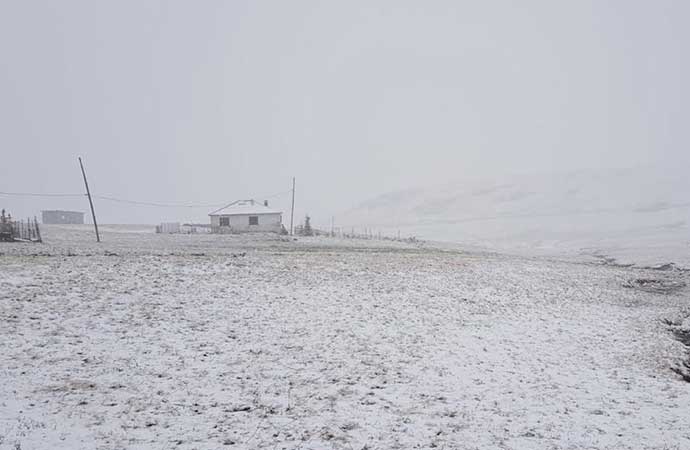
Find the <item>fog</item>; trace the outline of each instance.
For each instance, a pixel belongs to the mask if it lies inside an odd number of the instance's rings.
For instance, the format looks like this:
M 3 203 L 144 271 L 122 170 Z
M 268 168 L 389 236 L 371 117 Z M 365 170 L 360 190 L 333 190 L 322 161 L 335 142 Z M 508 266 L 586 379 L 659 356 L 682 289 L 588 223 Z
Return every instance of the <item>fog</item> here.
M 164 220 L 205 221 L 213 206 L 244 198 L 269 199 L 272 205 L 288 212 L 292 177 L 297 179 L 296 218 L 311 213 L 316 224 L 328 224 L 331 217 L 383 193 L 471 178 L 595 169 L 661 167 L 688 168 L 690 49 L 690 3 L 682 1 L 474 2 L 362 2 L 13 1 L 0 2 L 0 192 L 77 195 L 84 192 L 77 156 L 83 157 L 93 194 L 141 202 L 207 205 L 196 208 L 171 208 L 126 204 L 96 198 L 96 212 L 103 223 L 157 223 Z M 85 197 L 33 197 L 0 195 L 0 205 L 25 218 L 48 208 L 89 210 Z

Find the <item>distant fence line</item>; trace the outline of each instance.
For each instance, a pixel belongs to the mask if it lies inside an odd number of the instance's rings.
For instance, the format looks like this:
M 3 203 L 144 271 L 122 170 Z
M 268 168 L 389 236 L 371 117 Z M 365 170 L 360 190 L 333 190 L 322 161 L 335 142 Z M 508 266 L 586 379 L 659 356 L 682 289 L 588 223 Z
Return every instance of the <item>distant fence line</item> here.
M 393 235 L 388 234 L 372 228 L 364 228 L 358 229 L 354 227 L 345 228 L 341 227 L 336 227 L 329 231 L 318 229 L 313 229 L 313 235 L 318 236 L 326 236 L 335 237 L 347 239 L 375 240 L 405 242 L 418 242 L 417 238 L 413 236 L 403 237 L 399 231 Z M 296 230 L 296 234 L 299 234 L 299 230 Z
M 42 239 L 39 225 L 37 220 L 34 216 L 34 220 L 30 219 L 15 221 L 4 219 L 0 225 L 0 240 L 7 241 L 19 241 L 42 242 Z

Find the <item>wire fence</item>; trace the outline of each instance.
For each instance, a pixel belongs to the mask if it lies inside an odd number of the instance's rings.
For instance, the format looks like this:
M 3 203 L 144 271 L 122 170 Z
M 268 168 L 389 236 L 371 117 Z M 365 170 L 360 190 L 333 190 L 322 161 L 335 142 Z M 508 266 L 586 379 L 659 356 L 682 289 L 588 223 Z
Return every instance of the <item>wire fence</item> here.
M 310 236 L 322 236 L 346 239 L 369 240 L 387 241 L 406 242 L 410 243 L 419 242 L 418 238 L 414 236 L 404 236 L 398 230 L 394 233 L 384 232 L 370 228 L 359 228 L 351 227 L 347 228 L 339 227 L 334 227 L 330 230 L 326 230 L 315 228 L 312 229 L 311 233 L 305 233 L 304 225 L 299 225 L 295 227 L 295 235 Z
M 3 216 L 3 218 L 0 222 L 0 240 L 8 242 L 20 241 L 31 242 L 42 242 L 40 227 L 36 218 L 17 221 L 9 219 Z

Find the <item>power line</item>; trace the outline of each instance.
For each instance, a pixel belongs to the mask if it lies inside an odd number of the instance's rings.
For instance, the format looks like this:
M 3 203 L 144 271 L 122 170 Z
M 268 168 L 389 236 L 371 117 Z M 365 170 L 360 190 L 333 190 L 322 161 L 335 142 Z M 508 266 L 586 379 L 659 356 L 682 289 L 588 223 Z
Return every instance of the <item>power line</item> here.
M 202 208 L 225 207 L 235 202 L 230 203 L 222 202 L 224 203 L 203 204 L 175 203 L 153 202 L 122 199 L 120 198 L 108 196 L 93 196 L 96 198 L 103 200 L 135 205 L 142 206 L 160 207 L 167 208 Z M 287 194 L 292 191 L 288 190 L 289 191 L 284 191 L 274 194 L 266 196 L 254 196 L 251 198 L 267 199 L 274 198 L 278 196 Z
M 100 200 L 139 206 L 165 208 L 215 208 L 229 206 L 228 202 L 208 204 L 190 203 L 155 202 L 124 199 L 112 196 L 100 195 L 92 195 L 92 197 Z M 0 191 L 0 195 L 24 197 L 83 197 L 87 194 L 49 193 L 37 193 L 15 192 L 4 192 Z M 289 190 L 283 191 L 269 195 L 263 196 L 254 196 L 251 198 L 264 200 L 277 197 L 292 192 L 290 188 Z
M 14 192 L 0 192 L 0 195 L 10 196 L 31 197 L 82 197 L 86 194 L 70 194 L 64 193 L 66 194 L 58 193 L 36 193 Z
M 107 196 L 94 195 L 95 198 L 102 200 L 135 205 L 140 206 L 160 207 L 165 208 L 206 208 L 215 207 L 223 204 L 181 204 L 165 203 L 151 202 L 130 200 Z
M 264 196 L 253 196 L 254 199 L 258 198 L 266 200 L 272 198 L 292 192 L 292 189 L 289 190 L 270 195 Z M 221 210 L 233 205 L 239 201 L 240 200 L 235 200 L 234 202 L 215 205 L 213 206 L 217 207 L 220 206 L 219 210 Z
M 253 198 L 267 199 L 275 197 L 286 194 L 292 192 L 292 188 L 282 192 L 268 196 L 257 196 Z
M 155 202 L 140 201 L 123 199 L 115 197 L 94 195 L 95 198 L 102 200 L 141 206 L 145 206 L 167 208 L 211 208 L 226 207 L 233 203 L 226 203 L 228 202 L 209 204 L 191 204 Z M 255 196 L 252 198 L 265 199 L 274 198 L 291 192 L 291 190 L 283 191 L 273 194 L 265 196 Z

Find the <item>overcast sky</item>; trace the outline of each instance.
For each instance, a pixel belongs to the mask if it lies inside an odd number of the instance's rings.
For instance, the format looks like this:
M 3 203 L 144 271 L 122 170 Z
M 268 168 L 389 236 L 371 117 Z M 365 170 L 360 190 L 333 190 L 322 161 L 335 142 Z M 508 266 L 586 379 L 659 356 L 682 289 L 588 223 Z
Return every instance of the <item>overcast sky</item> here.
M 297 214 L 312 213 L 318 223 L 328 223 L 331 215 L 382 192 L 474 176 L 670 163 L 675 166 L 689 166 L 690 1 L 354 1 L 332 2 L 276 1 L 0 1 L 0 192 L 79 193 L 84 191 L 76 156 L 84 157 L 93 193 L 149 202 L 221 203 L 247 197 L 262 197 L 289 189 L 293 175 L 298 181 Z M 204 220 L 211 208 L 183 210 L 120 205 L 102 200 L 95 203 L 102 222 L 157 222 L 163 220 Z M 88 208 L 84 199 L 33 199 L 0 197 L 0 204 L 22 216 L 37 214 L 41 208 Z M 288 208 L 289 195 L 270 200 L 279 208 Z

